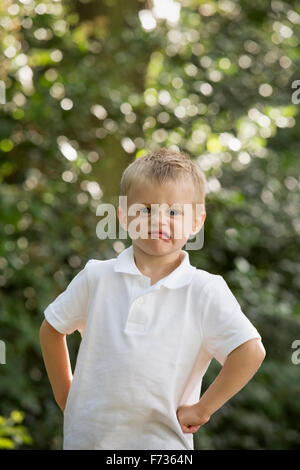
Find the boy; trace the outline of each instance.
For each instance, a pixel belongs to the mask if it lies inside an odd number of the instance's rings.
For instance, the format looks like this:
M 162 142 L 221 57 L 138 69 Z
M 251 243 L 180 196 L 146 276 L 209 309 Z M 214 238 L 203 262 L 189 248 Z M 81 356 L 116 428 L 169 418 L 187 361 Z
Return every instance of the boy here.
M 205 220 L 205 175 L 186 154 L 163 148 L 134 161 L 125 169 L 121 181 L 121 194 L 127 197 L 128 213 L 119 205 L 118 216 L 121 226 L 129 232 L 133 243 L 115 258 L 107 260 L 90 260 L 69 285 L 46 309 L 40 335 L 43 356 L 56 401 L 64 413 L 64 449 L 149 450 L 193 450 L 193 435 L 224 403 L 241 389 L 257 371 L 266 355 L 259 333 L 246 317 L 222 276 L 209 273 L 190 265 L 188 253 L 182 249 L 190 235 L 199 232 Z M 82 336 L 73 378 L 65 337 L 77 329 Z M 218 376 L 199 400 L 202 378 L 214 356 L 223 366 Z M 187 227 L 185 209 L 192 206 L 191 224 Z M 194 211 L 195 203 L 202 207 L 202 211 Z

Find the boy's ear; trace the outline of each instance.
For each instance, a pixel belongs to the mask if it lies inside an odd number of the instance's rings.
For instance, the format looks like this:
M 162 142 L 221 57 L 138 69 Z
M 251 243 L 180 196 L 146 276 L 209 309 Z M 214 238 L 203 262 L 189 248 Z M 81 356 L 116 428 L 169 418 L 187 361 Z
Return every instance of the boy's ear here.
M 120 206 L 118 206 L 117 211 L 117 215 L 120 223 L 123 229 L 127 231 L 127 217 L 126 215 Z
M 191 235 L 194 235 L 200 231 L 205 221 L 206 217 L 206 213 L 207 212 L 203 211 L 201 213 L 196 215 L 194 219 L 193 225 L 193 229 Z

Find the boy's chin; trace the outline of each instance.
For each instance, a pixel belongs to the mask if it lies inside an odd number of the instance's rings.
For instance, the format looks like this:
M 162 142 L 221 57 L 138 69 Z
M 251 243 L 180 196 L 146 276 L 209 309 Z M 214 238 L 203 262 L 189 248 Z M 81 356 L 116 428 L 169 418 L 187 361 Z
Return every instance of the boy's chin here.
M 173 252 L 177 250 L 181 250 L 185 243 L 185 240 L 178 242 L 180 243 L 175 243 L 172 239 L 166 241 L 162 239 L 147 239 L 143 240 L 139 239 L 137 240 L 132 240 L 132 244 L 140 249 L 146 253 L 150 255 L 165 254 L 169 252 Z

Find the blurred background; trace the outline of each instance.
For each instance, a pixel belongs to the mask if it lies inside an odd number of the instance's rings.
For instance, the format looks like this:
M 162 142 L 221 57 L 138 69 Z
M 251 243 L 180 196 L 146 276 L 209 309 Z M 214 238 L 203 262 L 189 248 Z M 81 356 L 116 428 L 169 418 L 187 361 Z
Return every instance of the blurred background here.
M 161 145 L 188 152 L 206 174 L 208 188 L 203 249 L 188 252 L 193 266 L 224 276 L 245 313 L 261 334 L 267 353 L 265 361 L 250 383 L 218 411 L 194 436 L 196 449 L 300 449 L 300 302 L 299 298 L 300 278 L 299 248 L 300 220 L 299 174 L 300 46 L 300 5 L 298 1 L 234 0 L 152 0 L 106 0 L 100 1 L 78 0 L 0 0 L 0 341 L 0 449 L 60 449 L 62 445 L 62 414 L 54 400 L 42 359 L 39 341 L 39 332 L 44 310 L 91 258 L 106 259 L 116 256 L 130 244 L 130 240 L 100 240 L 95 232 L 99 219 L 95 212 L 100 203 L 118 204 L 119 184 L 123 170 L 130 162 Z M 74 366 L 81 335 L 77 332 L 68 337 L 71 359 Z M 203 393 L 218 373 L 220 364 L 213 360 L 203 382 Z

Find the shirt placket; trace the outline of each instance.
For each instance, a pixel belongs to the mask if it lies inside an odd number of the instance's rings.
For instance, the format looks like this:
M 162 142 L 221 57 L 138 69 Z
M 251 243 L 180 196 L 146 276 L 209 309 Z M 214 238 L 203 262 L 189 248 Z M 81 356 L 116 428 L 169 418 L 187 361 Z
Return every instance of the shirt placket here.
M 154 291 L 158 289 L 158 287 L 151 288 L 144 278 L 140 278 L 137 282 L 137 287 L 134 291 L 134 300 L 131 302 L 127 317 L 127 319 L 124 330 L 125 334 L 144 334 L 147 330 L 151 319 L 152 311 L 151 305 L 152 305 L 151 297 L 152 297 Z

